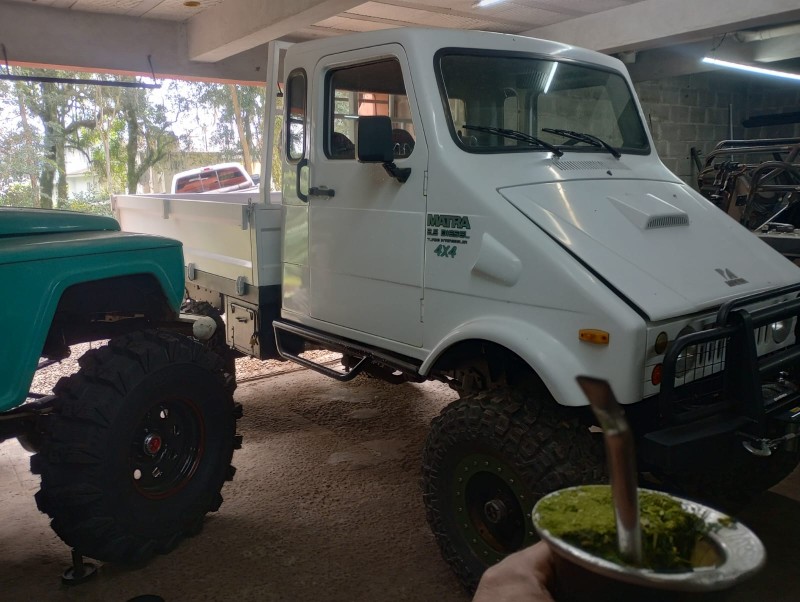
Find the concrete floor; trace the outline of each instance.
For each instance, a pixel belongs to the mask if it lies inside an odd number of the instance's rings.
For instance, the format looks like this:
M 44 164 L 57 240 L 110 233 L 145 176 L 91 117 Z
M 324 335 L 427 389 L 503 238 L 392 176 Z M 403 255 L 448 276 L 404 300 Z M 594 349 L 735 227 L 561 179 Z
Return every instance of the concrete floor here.
M 28 455 L 14 440 L 0 444 L 0 506 L 5 511 L 0 526 L 0 601 L 76 600 L 122 602 L 142 594 L 157 594 L 168 602 L 213 600 L 296 601 L 369 601 L 434 600 L 444 602 L 469 601 L 442 559 L 426 523 L 418 485 L 420 452 L 431 418 L 455 396 L 447 387 L 434 383 L 394 386 L 363 378 L 343 385 L 306 370 L 240 385 L 235 397 L 246 406 L 240 425 L 246 444 L 235 456 L 236 478 L 224 488 L 225 502 L 219 512 L 210 516 L 201 534 L 137 570 L 104 564 L 93 581 L 69 589 L 60 584 L 60 573 L 69 562 L 69 551 L 53 533 L 32 499 L 39 480 L 28 473 Z M 798 600 L 800 589 L 800 521 L 800 471 L 748 507 L 740 517 L 764 539 L 769 555 L 767 569 L 726 598 L 731 602 Z

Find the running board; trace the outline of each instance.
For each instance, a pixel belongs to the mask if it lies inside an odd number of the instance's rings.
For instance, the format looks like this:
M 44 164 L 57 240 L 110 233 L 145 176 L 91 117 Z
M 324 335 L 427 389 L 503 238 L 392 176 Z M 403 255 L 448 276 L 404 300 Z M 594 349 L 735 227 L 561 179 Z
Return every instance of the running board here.
M 420 382 L 426 379 L 418 374 L 419 365 L 371 347 L 292 323 L 274 319 L 273 326 L 275 331 L 276 347 L 280 356 L 342 382 L 346 382 L 353 379 L 366 369 L 372 366 L 381 367 L 388 367 L 396 371 L 400 371 L 412 380 Z M 348 372 L 341 372 L 300 356 L 287 350 L 282 337 L 286 335 L 319 345 L 329 350 L 356 357 L 361 358 Z

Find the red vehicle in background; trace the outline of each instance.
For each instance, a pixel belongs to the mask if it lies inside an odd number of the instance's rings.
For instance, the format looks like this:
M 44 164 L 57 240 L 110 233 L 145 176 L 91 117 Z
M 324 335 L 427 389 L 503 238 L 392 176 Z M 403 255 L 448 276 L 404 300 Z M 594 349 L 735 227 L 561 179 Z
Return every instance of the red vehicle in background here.
M 235 191 L 258 190 L 258 185 L 240 163 L 222 163 L 215 165 L 188 170 L 178 173 L 173 177 L 171 190 L 172 194 L 179 193 L 231 192 Z

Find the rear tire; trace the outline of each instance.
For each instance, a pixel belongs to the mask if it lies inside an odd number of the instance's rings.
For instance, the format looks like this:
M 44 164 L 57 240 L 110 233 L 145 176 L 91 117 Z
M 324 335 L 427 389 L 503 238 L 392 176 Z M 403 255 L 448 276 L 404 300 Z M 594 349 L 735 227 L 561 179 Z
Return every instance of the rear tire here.
M 234 432 L 242 408 L 233 402 L 234 381 L 223 370 L 222 360 L 191 339 L 170 333 L 150 331 L 123 336 L 79 358 L 80 372 L 57 383 L 53 411 L 41 418 L 42 449 L 30 459 L 32 471 L 41 475 L 41 490 L 35 495 L 39 509 L 51 517 L 51 525 L 57 535 L 83 555 L 109 562 L 143 562 L 155 553 L 167 553 L 184 537 L 199 533 L 206 513 L 217 510 L 222 502 L 221 487 L 233 477 L 232 454 L 242 439 Z
M 448 406 L 433 420 L 424 450 L 422 485 L 427 517 L 444 557 L 465 587 L 473 593 L 484 571 L 510 553 L 534 543 L 538 538 L 531 522 L 531 512 L 536 501 L 549 492 L 572 485 L 603 482 L 605 475 L 602 440 L 590 433 L 588 427 L 567 409 L 558 407 L 549 396 L 532 397 L 519 390 L 495 389 L 466 396 Z

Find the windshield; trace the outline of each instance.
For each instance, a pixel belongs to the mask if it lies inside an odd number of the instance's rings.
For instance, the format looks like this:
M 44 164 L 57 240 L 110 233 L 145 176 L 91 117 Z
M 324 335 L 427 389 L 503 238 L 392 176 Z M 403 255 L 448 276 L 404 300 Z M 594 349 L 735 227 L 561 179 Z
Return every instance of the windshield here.
M 552 145 L 565 152 L 615 152 L 647 154 L 649 146 L 633 97 L 625 79 L 618 73 L 571 62 L 562 62 L 522 55 L 477 54 L 466 50 L 447 51 L 438 55 L 438 75 L 452 133 L 459 145 L 469 152 L 549 151 Z

